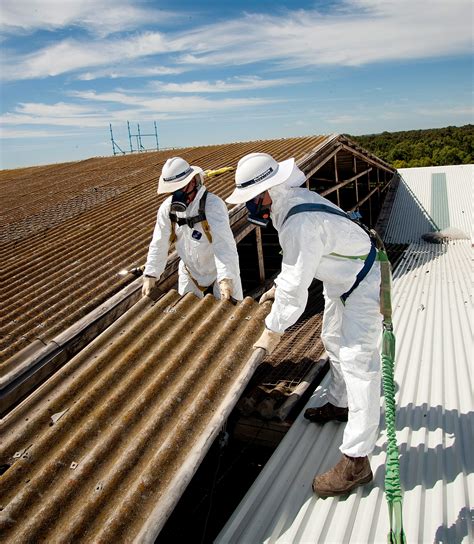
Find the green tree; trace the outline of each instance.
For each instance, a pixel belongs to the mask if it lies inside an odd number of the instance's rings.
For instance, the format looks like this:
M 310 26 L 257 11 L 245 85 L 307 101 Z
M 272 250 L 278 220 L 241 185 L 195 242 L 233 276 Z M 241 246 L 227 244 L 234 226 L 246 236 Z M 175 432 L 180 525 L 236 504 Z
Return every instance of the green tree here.
M 474 125 L 465 125 L 461 127 L 450 126 L 438 129 L 416 130 L 389 133 L 385 131 L 381 133 L 361 136 L 348 136 L 363 147 L 390 163 L 397 168 L 438 165 L 463 164 L 472 164 L 474 156 Z

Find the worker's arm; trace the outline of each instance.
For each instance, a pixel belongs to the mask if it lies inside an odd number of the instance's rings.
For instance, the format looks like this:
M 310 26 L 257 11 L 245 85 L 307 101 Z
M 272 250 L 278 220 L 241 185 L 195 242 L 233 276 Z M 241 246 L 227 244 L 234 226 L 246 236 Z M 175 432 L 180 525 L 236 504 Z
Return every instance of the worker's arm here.
M 312 219 L 309 214 L 303 213 L 291 217 L 285 224 L 279 234 L 279 239 L 283 254 L 282 269 L 275 281 L 276 286 L 274 302 L 270 313 L 265 320 L 266 326 L 270 331 L 281 333 L 296 322 L 303 312 L 306 306 L 308 295 L 308 289 L 316 273 L 324 248 L 323 238 L 324 236 L 322 224 L 316 219 Z
M 212 238 L 212 245 L 217 273 L 217 282 L 219 283 L 224 279 L 228 279 L 232 280 L 232 296 L 237 299 L 242 299 L 242 291 L 240 275 L 239 260 L 234 236 L 230 226 L 228 211 L 227 207 L 223 201 L 215 195 L 210 194 L 206 204 L 206 218 L 210 227 Z
M 171 222 L 169 218 L 171 199 L 169 196 L 161 205 L 158 210 L 156 222 L 152 239 L 150 244 L 145 268 L 144 275 L 154 277 L 158 281 L 165 268 L 168 256 L 169 246 L 169 242 L 171 231 Z

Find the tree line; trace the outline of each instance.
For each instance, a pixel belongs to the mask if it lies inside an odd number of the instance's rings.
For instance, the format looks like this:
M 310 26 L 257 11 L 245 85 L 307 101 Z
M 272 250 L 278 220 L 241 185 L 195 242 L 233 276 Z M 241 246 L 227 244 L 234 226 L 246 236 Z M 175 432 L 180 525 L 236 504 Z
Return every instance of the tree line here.
M 444 128 L 393 132 L 383 132 L 379 134 L 356 136 L 346 135 L 351 139 L 366 149 L 397 168 L 463 164 L 473 164 L 474 156 L 473 146 L 474 142 L 474 125 L 469 124 L 460 127 L 450 126 Z

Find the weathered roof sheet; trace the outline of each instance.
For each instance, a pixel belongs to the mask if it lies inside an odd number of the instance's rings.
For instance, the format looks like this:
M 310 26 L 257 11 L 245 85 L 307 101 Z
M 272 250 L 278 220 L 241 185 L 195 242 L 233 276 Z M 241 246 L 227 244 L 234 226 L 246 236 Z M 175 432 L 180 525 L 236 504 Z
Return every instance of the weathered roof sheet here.
M 277 158 L 285 158 L 291 155 L 301 159 L 328 139 L 325 135 L 163 151 L 129 156 L 91 159 L 80 162 L 4 171 L 0 172 L 0 183 L 3 210 L 1 250 L 3 269 L 0 282 L 3 306 L 0 346 L 3 361 L 36 339 L 48 340 L 88 313 L 130 282 L 134 278 L 118 276 L 120 269 L 144 264 L 158 206 L 165 197 L 156 195 L 157 178 L 162 165 L 169 157 L 179 154 L 192 163 L 197 163 L 204 169 L 213 169 L 236 164 L 241 156 L 256 149 L 272 153 Z M 221 196 L 230 194 L 233 184 L 233 173 L 229 172 L 206 181 L 208 188 Z
M 472 512 L 474 483 L 474 418 L 472 380 L 472 328 L 471 241 L 462 240 L 439 245 L 422 242 L 411 243 L 394 274 L 393 291 L 393 319 L 397 344 L 395 379 L 397 386 L 397 436 L 400 453 L 401 483 L 404 490 L 404 525 L 408 542 L 461 542 L 466 544 L 474 540 Z M 224 544 L 261 543 L 381 543 L 387 541 L 388 517 L 384 493 L 385 431 L 381 433 L 371 459 L 375 481 L 345 497 L 321 499 L 312 493 L 311 484 L 314 475 L 325 471 L 337 462 L 344 426 L 333 422 L 320 426 L 307 422 L 301 413 L 248 493 L 222 530 L 216 542 Z M 472 217 L 472 198 L 465 202 L 466 187 L 465 180 L 448 187 L 448 207 L 453 225 L 466 225 L 460 220 L 466 215 Z M 413 204 L 404 194 L 392 211 L 392 226 L 411 221 L 408 212 Z M 306 406 L 324 405 L 328 375 Z M 426 186 L 418 194 L 428 194 L 432 171 L 423 174 Z M 410 184 L 410 173 L 402 172 L 406 183 Z M 452 206 L 453 201 L 463 205 Z M 415 188 L 419 178 L 415 175 Z
M 261 332 L 269 304 L 259 305 L 249 298 L 235 306 L 207 295 L 202 301 L 190 294 L 181 298 L 175 291 L 170 291 L 155 303 L 143 298 L 113 325 L 39 388 L 1 422 L 0 464 L 4 473 L 0 478 L 0 533 L 2 542 L 129 542 L 136 538 L 143 542 L 153 542 L 160 529 L 238 398 L 264 352 L 251 347 Z
M 157 175 L 167 158 L 178 154 L 205 169 L 215 169 L 227 166 L 235 166 L 240 158 L 247 153 L 257 150 L 271 153 L 278 161 L 293 155 L 304 171 L 310 173 L 316 170 L 321 161 L 331 157 L 338 150 L 338 167 L 341 173 L 351 175 L 355 155 L 388 172 L 394 171 L 390 166 L 342 136 L 332 135 L 237 143 L 161 151 L 117 157 L 95 158 L 79 162 L 0 171 L 0 187 L 2 198 L 2 236 L 0 246 L 3 269 L 0 284 L 3 313 L 0 324 L 1 376 L 17 364 L 10 358 L 23 348 L 27 348 L 34 342 L 45 343 L 89 313 L 132 281 L 134 277 L 116 275 L 120 270 L 144 264 L 158 206 L 165 196 L 156 196 Z M 232 171 L 207 180 L 206 184 L 210 190 L 223 197 L 231 193 L 234 184 Z
M 474 165 L 455 165 L 434 167 L 399 169 L 401 179 L 394 203 L 394 210 L 390 218 L 385 235 L 385 241 L 393 243 L 404 243 L 417 242 L 422 234 L 451 227 L 460 229 L 473 239 L 472 207 L 474 170 Z M 399 210 L 403 210 L 404 219 L 400 221 Z

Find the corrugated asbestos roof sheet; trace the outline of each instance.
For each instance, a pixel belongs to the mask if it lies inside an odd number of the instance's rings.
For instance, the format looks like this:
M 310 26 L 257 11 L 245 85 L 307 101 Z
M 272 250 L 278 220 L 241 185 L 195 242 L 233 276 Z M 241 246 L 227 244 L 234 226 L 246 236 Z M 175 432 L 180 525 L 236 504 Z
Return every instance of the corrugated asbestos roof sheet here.
M 417 242 L 422 234 L 436 230 L 441 230 L 447 227 L 457 227 L 473 238 L 472 206 L 473 193 L 474 165 L 454 165 L 434 167 L 400 169 L 401 182 L 398 189 L 394 204 L 394 210 L 389 221 L 385 235 L 385 241 L 393 243 L 404 243 Z M 403 210 L 404 220 L 399 220 L 399 210 Z
M 438 245 L 422 242 L 410 244 L 394 275 L 393 291 L 394 325 L 397 344 L 395 379 L 397 386 L 397 436 L 400 452 L 401 483 L 404 490 L 404 520 L 407 542 L 434 543 L 470 543 L 474 541 L 473 505 L 474 497 L 474 410 L 472 383 L 472 242 L 463 240 Z M 314 475 L 330 468 L 339 459 L 344 425 L 333 423 L 319 426 L 304 420 L 302 412 L 216 540 L 218 544 L 297 543 L 386 543 L 388 530 L 388 512 L 384 493 L 385 431 L 381 433 L 371 459 L 375 481 L 345 497 L 321 499 L 312 493 L 311 485 Z M 463 216 L 472 217 L 472 198 L 465 202 L 466 186 L 463 181 L 447 191 L 457 204 L 446 202 L 453 225 L 462 225 Z M 317 406 L 325 402 L 327 375 L 306 406 Z M 393 225 L 407 222 L 408 214 L 400 203 L 392 210 Z M 431 176 L 424 175 L 425 184 L 431 185 Z M 425 186 L 419 194 L 429 194 Z M 404 199 L 409 210 L 413 203 Z
M 204 170 L 236 165 L 243 155 L 257 150 L 271 153 L 279 160 L 292 156 L 304 162 L 327 142 L 332 142 L 334 138 L 326 136 L 304 137 L 169 150 L 117 157 L 95 158 L 79 162 L 0 171 L 0 189 L 2 197 L 2 211 L 0 248 L 2 263 L 0 283 L 3 313 L 0 325 L 0 349 L 3 362 L 34 341 L 46 342 L 90 312 L 133 280 L 130 276 L 117 276 L 119 270 L 144 264 L 158 206 L 165 197 L 156 195 L 157 179 L 162 166 L 168 158 L 180 154 L 192 164 L 199 164 Z M 206 180 L 207 188 L 223 197 L 229 196 L 234 185 L 233 171 Z M 0 376 L 8 370 L 7 366 L 0 364 Z
M 208 295 L 200 301 L 190 293 L 182 298 L 174 291 L 170 291 L 155 303 L 148 299 L 141 300 L 12 412 L 1 423 L 0 463 L 4 472 L 0 479 L 0 538 L 2 542 L 130 542 L 136 538 L 141 542 L 153 541 L 238 398 L 262 356 L 263 350 L 253 350 L 252 345 L 263 329 L 263 320 L 271 305 L 257 305 L 250 297 L 235 306 Z

